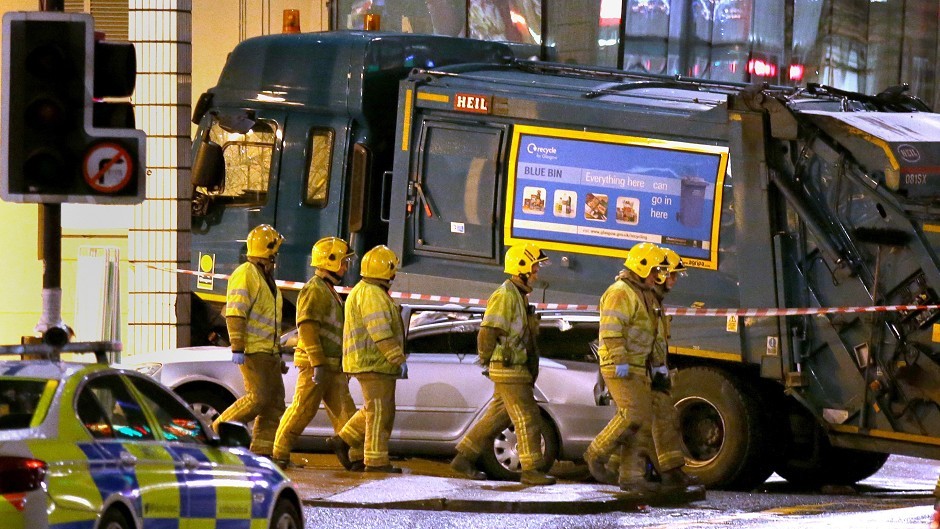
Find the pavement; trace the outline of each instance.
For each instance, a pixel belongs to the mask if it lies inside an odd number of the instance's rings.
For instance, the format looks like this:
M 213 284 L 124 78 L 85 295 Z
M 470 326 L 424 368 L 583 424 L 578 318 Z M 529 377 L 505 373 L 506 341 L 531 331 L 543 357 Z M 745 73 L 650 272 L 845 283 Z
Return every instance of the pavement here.
M 393 460 L 393 464 L 403 469 L 403 474 L 373 474 L 345 471 L 332 454 L 293 453 L 291 459 L 294 466 L 286 472 L 298 487 L 303 504 L 317 507 L 421 510 L 490 513 L 585 514 L 640 511 L 651 505 L 679 505 L 706 499 L 704 489 L 696 488 L 662 497 L 653 502 L 639 502 L 623 493 L 618 487 L 595 482 L 590 477 L 585 466 L 559 461 L 550 472 L 559 479 L 558 483 L 548 486 L 529 486 L 514 482 L 496 481 L 475 481 L 459 477 L 450 469 L 447 461 L 422 459 Z

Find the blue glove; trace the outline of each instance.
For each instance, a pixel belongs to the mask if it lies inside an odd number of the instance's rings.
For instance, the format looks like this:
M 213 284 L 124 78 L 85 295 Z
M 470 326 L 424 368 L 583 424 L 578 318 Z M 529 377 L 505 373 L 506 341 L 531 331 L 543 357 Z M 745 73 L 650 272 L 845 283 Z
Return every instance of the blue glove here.
M 619 378 L 624 378 L 628 376 L 630 366 L 627 364 L 620 364 L 615 366 L 615 376 Z
M 401 369 L 399 377 L 401 379 L 408 379 L 408 367 L 406 362 L 401 364 L 400 369 Z
M 232 351 L 232 362 L 238 365 L 243 365 L 245 362 L 245 355 L 243 351 Z
M 325 381 L 327 373 L 327 370 L 325 366 L 320 365 L 314 367 L 314 371 L 312 379 L 314 383 L 319 384 L 323 384 Z
M 659 375 L 668 378 L 669 372 L 668 366 L 664 364 L 656 367 L 652 367 L 651 370 L 653 376 Z

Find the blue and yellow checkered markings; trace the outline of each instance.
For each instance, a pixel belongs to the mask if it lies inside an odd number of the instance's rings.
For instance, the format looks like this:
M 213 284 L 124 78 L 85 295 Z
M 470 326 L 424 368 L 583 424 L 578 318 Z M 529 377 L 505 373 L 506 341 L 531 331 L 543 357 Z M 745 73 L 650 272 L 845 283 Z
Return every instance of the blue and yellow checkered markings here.
M 222 450 L 181 445 L 172 448 L 181 457 L 186 454 L 200 462 L 198 468 L 190 470 L 188 474 L 190 519 L 200 521 L 192 527 L 213 527 L 217 529 L 248 529 L 255 526 L 266 527 L 267 511 L 262 514 L 261 526 L 255 523 L 253 511 L 254 497 L 250 477 L 243 462 L 233 454 Z
M 258 459 L 249 454 L 238 456 L 242 461 L 252 483 L 252 489 L 255 497 L 263 496 L 263 501 L 252 503 L 252 518 L 266 518 L 273 508 L 274 495 L 279 486 L 286 478 L 271 462 L 260 463 Z
M 163 445 L 153 442 L 125 444 L 125 449 L 138 460 L 135 475 L 139 489 L 137 501 L 140 505 L 145 529 L 178 529 L 183 500 L 186 496 L 184 469 L 181 462 Z

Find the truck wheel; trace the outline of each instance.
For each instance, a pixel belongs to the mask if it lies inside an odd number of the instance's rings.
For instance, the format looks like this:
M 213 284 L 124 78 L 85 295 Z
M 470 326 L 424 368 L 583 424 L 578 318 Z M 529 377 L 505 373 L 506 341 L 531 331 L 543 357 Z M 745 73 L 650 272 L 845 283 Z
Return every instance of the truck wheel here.
M 505 423 L 486 445 L 490 449 L 484 449 L 479 462 L 482 469 L 491 479 L 506 481 L 518 481 L 521 476 L 521 467 L 517 447 L 517 439 L 514 427 L 508 419 Z M 558 453 L 558 435 L 551 422 L 543 417 L 541 422 L 543 465 L 540 470 L 547 472 L 554 463 Z
M 751 489 L 765 481 L 773 471 L 765 450 L 765 430 L 757 396 L 748 391 L 738 378 L 722 370 L 708 367 L 692 367 L 679 370 L 676 377 L 673 395 L 679 419 L 686 456 L 686 468 L 709 488 Z
M 776 472 L 793 485 L 804 488 L 817 488 L 823 485 L 850 485 L 867 478 L 878 472 L 887 460 L 888 454 L 836 447 L 831 445 L 823 430 L 806 414 L 801 413 L 796 417 L 791 416 L 791 427 L 797 429 L 798 435 L 789 431 L 789 441 L 786 452 L 789 456 L 777 465 Z
M 189 404 L 191 409 L 199 416 L 203 418 L 207 424 L 211 424 L 221 413 L 233 403 L 235 399 L 228 395 L 228 392 L 220 389 L 213 391 L 205 389 L 185 389 L 177 392 L 182 399 Z

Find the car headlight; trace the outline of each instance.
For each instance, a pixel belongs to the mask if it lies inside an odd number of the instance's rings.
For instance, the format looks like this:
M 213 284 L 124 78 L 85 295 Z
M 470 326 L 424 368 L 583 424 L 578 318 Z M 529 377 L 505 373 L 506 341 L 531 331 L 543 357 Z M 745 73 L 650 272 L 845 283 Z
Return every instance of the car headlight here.
M 162 367 L 162 363 L 156 362 L 148 362 L 134 366 L 134 369 L 143 374 L 153 377 L 159 372 Z

